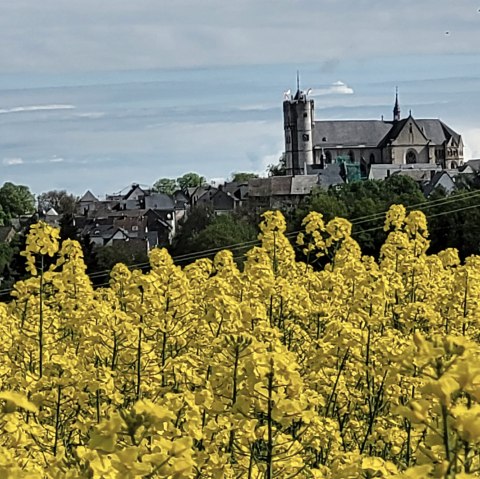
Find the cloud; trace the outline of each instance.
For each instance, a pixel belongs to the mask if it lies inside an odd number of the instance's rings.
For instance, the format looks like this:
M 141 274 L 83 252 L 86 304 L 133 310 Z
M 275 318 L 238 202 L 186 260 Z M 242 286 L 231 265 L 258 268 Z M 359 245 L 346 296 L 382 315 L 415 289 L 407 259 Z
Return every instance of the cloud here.
M 336 81 L 327 87 L 318 89 L 313 89 L 311 96 L 332 95 L 350 95 L 354 93 L 354 90 L 345 83 L 341 81 Z
M 4 158 L 2 162 L 4 166 L 11 166 L 24 164 L 24 160 L 21 158 L 17 157 L 13 157 L 11 158 Z
M 475 159 L 480 158 L 480 128 L 466 128 L 462 133 L 463 140 L 465 144 L 464 153 L 464 160 Z
M 55 110 L 66 110 L 75 109 L 75 106 L 71 105 L 54 104 L 50 105 L 45 105 L 23 106 L 4 109 L 0 109 L 0 114 L 4 114 L 24 112 L 46 111 Z
M 102 118 L 106 116 L 106 113 L 102 112 L 86 112 L 82 113 L 79 113 L 75 115 L 77 118 L 94 119 L 98 119 Z
M 154 0 L 137 0 L 133 2 L 113 0 L 70 2 L 63 0 L 17 0 L 13 2 L 2 2 L 2 14 L 0 18 L 0 60 L 3 72 L 37 72 L 125 70 L 235 64 L 288 63 L 318 62 L 323 70 L 329 71 L 344 59 L 368 58 L 374 55 L 397 55 L 443 53 L 476 53 L 480 37 L 477 10 L 470 1 L 453 2 L 449 0 L 399 0 L 395 3 L 376 0 L 349 2 L 306 0 L 302 1 L 282 0 L 271 1 L 245 0 L 240 2 L 177 0 L 170 2 Z M 447 30 L 453 34 L 445 36 Z

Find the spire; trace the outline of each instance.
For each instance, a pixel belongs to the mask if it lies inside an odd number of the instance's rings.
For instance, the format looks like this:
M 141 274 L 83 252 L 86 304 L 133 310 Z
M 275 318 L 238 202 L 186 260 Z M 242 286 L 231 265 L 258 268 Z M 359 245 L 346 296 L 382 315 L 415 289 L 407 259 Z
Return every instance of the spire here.
M 395 106 L 394 104 L 393 115 L 393 120 L 395 121 L 399 121 L 400 119 L 400 109 L 398 95 L 398 87 L 396 87 Z
M 300 100 L 305 97 L 304 96 L 303 93 L 300 89 L 300 77 L 299 70 L 297 70 L 297 78 L 296 76 L 297 84 L 297 89 L 296 93 L 294 97 L 294 100 Z

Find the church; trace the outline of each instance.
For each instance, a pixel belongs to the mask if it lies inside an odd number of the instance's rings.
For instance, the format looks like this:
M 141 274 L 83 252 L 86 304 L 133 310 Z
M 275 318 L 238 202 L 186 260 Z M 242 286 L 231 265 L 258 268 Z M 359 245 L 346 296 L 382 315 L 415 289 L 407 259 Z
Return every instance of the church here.
M 463 145 L 462 136 L 438 119 L 415 119 L 411 113 L 405 118 L 401 118 L 400 105 L 397 91 L 391 120 L 349 120 L 314 120 L 314 100 L 309 97 L 310 91 L 304 92 L 298 87 L 295 95 L 288 94 L 283 103 L 286 174 L 295 176 L 313 173 L 317 170 L 325 168 L 328 164 L 346 162 L 359 165 L 365 175 L 371 165 L 376 164 L 407 165 L 412 164 L 438 165 L 445 169 L 455 169 L 463 164 Z

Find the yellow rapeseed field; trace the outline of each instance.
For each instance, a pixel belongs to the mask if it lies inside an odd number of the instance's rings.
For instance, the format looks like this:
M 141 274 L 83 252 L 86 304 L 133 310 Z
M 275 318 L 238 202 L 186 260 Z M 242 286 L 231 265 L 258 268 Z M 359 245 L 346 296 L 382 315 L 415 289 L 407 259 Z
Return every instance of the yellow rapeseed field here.
M 0 478 L 104 479 L 167 478 L 181 479 L 426 478 L 480 478 L 480 257 L 469 257 L 462 265 L 455 249 L 428 256 L 428 236 L 425 215 L 394 205 L 388 213 L 384 229 L 389 233 L 378 260 L 364 256 L 351 235 L 351 223 L 337 218 L 325 224 L 320 213 L 310 213 L 303 222 L 304 232 L 297 237 L 297 247 L 304 251 L 307 262 L 297 262 L 295 251 L 285 235 L 285 220 L 279 212 L 265 212 L 260 237 L 262 245 L 248 251 L 242 272 L 238 269 L 229 250 L 218 253 L 213 261 L 203 258 L 184 268 L 176 266 L 166 250 L 156 249 L 150 253 L 151 270 L 146 274 L 119 264 L 112 270 L 109 287 L 92 289 L 78 243 L 68 240 L 59 245 L 59 232 L 43 223 L 32 226 L 24 254 L 32 277 L 15 285 L 12 302 L 0 305 Z M 321 269 L 312 267 L 317 261 L 327 265 Z

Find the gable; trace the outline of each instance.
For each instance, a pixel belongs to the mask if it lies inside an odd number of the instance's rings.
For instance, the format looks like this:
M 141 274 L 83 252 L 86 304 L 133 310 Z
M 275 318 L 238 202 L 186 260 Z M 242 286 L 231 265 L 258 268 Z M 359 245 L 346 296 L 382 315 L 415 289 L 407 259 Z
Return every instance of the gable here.
M 429 139 L 425 136 L 426 135 L 411 116 L 404 121 L 402 126 L 396 134 L 392 139 L 392 145 L 398 146 L 399 145 L 425 145 L 429 143 Z

